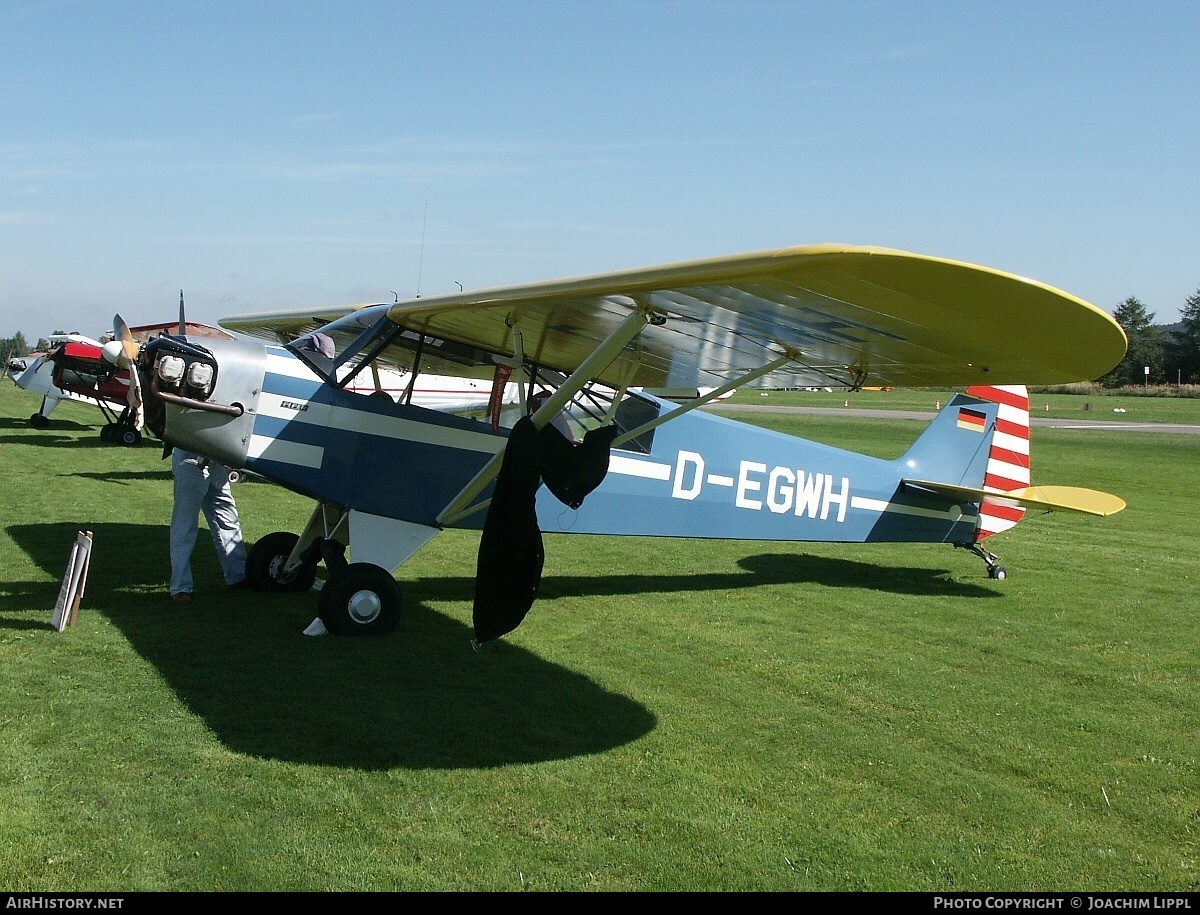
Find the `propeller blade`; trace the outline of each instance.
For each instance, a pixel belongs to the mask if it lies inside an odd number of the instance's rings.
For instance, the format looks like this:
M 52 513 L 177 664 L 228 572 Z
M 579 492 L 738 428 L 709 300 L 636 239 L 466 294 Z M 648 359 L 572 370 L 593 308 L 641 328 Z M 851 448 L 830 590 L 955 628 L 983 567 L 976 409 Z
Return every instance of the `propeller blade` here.
M 114 316 L 114 339 L 121 343 L 121 356 L 122 364 L 126 367 L 131 366 L 137 359 L 139 348 L 127 324 L 119 314 Z
M 139 431 L 143 429 L 145 418 L 140 379 L 137 365 L 131 363 L 128 367 L 130 383 L 127 396 L 127 401 L 134 428 Z

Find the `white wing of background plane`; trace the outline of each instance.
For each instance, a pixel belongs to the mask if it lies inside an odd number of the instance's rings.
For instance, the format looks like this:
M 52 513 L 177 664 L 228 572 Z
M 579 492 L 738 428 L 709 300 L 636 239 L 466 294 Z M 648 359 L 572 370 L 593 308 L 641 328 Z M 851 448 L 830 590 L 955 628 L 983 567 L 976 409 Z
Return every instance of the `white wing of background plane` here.
M 510 358 L 518 350 L 529 363 L 567 373 L 578 367 L 634 310 L 648 313 L 651 322 L 611 361 L 598 368 L 594 379 L 613 386 L 720 387 L 787 355 L 792 359 L 755 382 L 769 389 L 813 385 L 939 387 L 979 384 L 1053 384 L 1095 379 L 1117 364 L 1126 352 L 1126 335 L 1109 315 L 1074 296 L 1035 281 L 988 268 L 883 248 L 822 245 L 793 248 L 374 306 L 358 327 L 339 331 L 346 338 L 384 311 L 398 329 L 380 360 L 407 368 L 422 337 L 421 370 L 439 374 L 492 377 L 494 354 Z M 356 311 L 355 306 L 234 316 L 220 322 L 228 329 L 275 341 L 288 341 Z

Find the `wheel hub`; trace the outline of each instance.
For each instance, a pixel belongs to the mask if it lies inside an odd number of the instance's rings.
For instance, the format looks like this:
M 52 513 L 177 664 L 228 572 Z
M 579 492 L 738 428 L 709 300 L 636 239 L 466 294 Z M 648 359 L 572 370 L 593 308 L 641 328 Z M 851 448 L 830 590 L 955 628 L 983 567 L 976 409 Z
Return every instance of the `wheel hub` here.
M 288 557 L 281 555 L 272 558 L 268 566 L 268 575 L 274 581 L 283 584 L 290 582 L 290 577 L 283 575 Z
M 364 589 L 357 592 L 348 600 L 347 605 L 348 614 L 357 624 L 368 624 L 375 620 L 381 612 L 382 603 L 378 595 L 373 591 Z

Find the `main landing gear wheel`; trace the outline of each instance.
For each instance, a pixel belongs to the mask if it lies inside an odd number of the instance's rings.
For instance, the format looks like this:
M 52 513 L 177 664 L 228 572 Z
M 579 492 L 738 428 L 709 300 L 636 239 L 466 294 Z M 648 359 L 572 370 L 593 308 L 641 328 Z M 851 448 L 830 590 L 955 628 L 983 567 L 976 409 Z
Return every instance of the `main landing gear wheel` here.
M 988 568 L 989 578 L 996 580 L 1005 580 L 1007 576 L 1007 573 L 1004 567 L 1000 565 L 993 565 Z
M 130 426 L 119 423 L 107 423 L 101 429 L 99 435 L 101 441 L 107 444 L 118 444 L 133 448 L 141 444 L 143 437 L 140 431 Z
M 299 539 L 297 534 L 285 531 L 270 533 L 257 541 L 247 553 L 246 566 L 246 576 L 255 590 L 266 592 L 296 592 L 311 590 L 316 574 L 315 565 L 306 563 L 288 578 L 283 575 L 284 567 Z
M 50 419 L 39 412 L 31 415 L 29 419 L 29 423 L 33 428 L 43 429 L 48 427 L 50 423 Z
M 402 606 L 402 596 L 398 585 L 392 575 L 382 568 L 370 563 L 351 563 L 342 570 L 336 572 L 327 579 L 318 599 L 319 615 L 326 629 L 336 635 L 362 636 L 383 634 L 392 631 L 398 622 Z

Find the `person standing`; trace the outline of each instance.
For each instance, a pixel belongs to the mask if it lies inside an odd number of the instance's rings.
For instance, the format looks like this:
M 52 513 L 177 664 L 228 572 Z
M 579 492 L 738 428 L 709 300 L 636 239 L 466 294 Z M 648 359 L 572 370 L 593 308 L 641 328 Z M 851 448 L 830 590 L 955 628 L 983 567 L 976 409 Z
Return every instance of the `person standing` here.
M 207 520 L 226 584 L 230 588 L 246 587 L 246 550 L 243 540 L 237 508 L 230 488 L 228 467 L 190 452 L 175 448 L 173 452 L 174 501 L 170 532 L 170 549 L 171 565 L 170 598 L 175 601 L 188 601 L 192 599 L 193 584 L 191 560 L 199 529 L 199 516 L 202 512 Z

